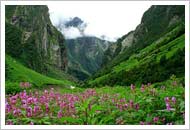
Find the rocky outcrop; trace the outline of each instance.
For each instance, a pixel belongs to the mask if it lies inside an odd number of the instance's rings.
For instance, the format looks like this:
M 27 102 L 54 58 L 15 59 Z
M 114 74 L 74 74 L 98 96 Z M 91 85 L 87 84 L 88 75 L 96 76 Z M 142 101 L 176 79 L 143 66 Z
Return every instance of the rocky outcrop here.
M 19 6 L 6 5 L 6 22 L 17 28 L 22 31 L 22 39 L 20 44 L 22 44 L 22 54 L 17 56 L 13 55 L 13 57 L 16 57 L 20 59 L 29 67 L 39 72 L 46 73 L 47 69 L 46 65 L 48 65 L 65 70 L 65 69 L 67 65 L 67 54 L 65 46 L 65 40 L 63 36 L 52 24 L 49 17 L 48 7 L 44 5 L 17 5 Z M 32 51 L 29 50 L 35 50 L 35 53 Z M 8 33 L 11 34 L 11 32 Z

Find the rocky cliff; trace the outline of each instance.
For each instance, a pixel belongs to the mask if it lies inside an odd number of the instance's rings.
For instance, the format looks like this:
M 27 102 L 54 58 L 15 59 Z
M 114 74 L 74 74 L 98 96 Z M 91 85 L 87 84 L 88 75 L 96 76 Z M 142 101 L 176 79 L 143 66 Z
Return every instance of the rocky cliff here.
M 95 37 L 84 36 L 74 39 L 67 39 L 66 42 L 67 49 L 68 55 L 68 72 L 76 77 L 81 80 L 83 80 L 87 78 L 93 74 L 99 69 L 100 69 L 102 63 L 105 50 L 107 49 L 110 43 L 110 42 L 103 40 L 100 39 Z
M 44 73 L 48 73 L 50 67 L 59 68 L 57 69 L 65 70 L 67 63 L 67 54 L 65 46 L 65 40 L 63 36 L 52 24 L 49 17 L 48 7 L 44 5 L 17 5 L 19 6 L 11 5 L 6 5 L 5 14 L 6 12 L 6 53 L 19 60 L 24 64 L 29 67 L 39 72 Z

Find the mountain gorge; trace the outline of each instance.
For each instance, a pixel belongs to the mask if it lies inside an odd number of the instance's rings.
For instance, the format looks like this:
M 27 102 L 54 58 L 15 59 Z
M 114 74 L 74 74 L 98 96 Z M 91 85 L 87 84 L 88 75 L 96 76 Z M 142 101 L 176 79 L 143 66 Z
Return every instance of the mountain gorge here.
M 110 38 L 107 35 L 97 36 L 92 35 L 85 30 L 88 24 L 80 18 L 76 16 L 64 22 L 66 13 L 61 12 L 63 21 L 59 22 L 58 25 L 52 24 L 50 17 L 50 5 L 5 5 L 5 69 L 5 81 L 5 93 L 3 105 L 5 108 L 5 121 L 3 126 L 11 125 L 12 129 L 16 125 L 23 125 L 23 127 L 31 125 L 65 125 L 89 125 L 120 125 L 126 126 L 129 125 L 158 125 L 177 125 L 181 126 L 186 125 L 186 115 L 188 110 L 185 106 L 187 93 L 185 83 L 185 55 L 185 14 L 185 5 L 152 5 L 143 15 L 140 23 L 134 30 L 128 31 L 115 42 L 104 40 Z M 94 10 L 87 8 L 87 13 L 98 20 L 104 25 L 102 22 L 106 16 L 98 19 L 89 12 Z M 69 10 L 76 12 L 76 7 L 77 2 L 72 1 Z M 50 3 L 57 5 L 53 8 L 66 7 L 68 1 L 61 1 L 65 4 L 58 5 L 56 2 Z M 118 25 L 107 23 L 111 28 L 111 31 L 116 31 L 112 27 Z M 125 13 L 132 13 L 127 11 L 118 15 L 125 17 Z M 86 9 L 86 5 L 81 4 L 80 7 Z M 97 27 L 98 31 L 105 30 L 100 27 Z M 104 9 L 109 10 L 108 3 Z M 137 9 L 135 4 L 133 9 Z M 99 7 L 99 4 L 93 6 Z M 97 7 L 94 11 L 97 12 Z
M 104 53 L 107 49 L 110 43 L 111 42 L 105 41 L 107 40 L 102 40 L 96 37 L 85 36 L 74 39 L 67 39 L 66 42 L 67 51 L 68 59 L 68 73 L 76 77 L 80 80 L 84 80 L 86 79 L 96 72 L 97 72 L 98 69 L 100 69 L 103 61 Z
M 69 18 L 68 20 L 64 21 L 65 20 L 60 20 L 56 25 L 56 27 L 62 34 L 66 36 L 66 40 L 65 42 L 67 50 L 67 55 L 68 61 L 67 72 L 77 78 L 78 80 L 83 81 L 90 77 L 92 75 L 99 69 L 100 69 L 103 63 L 104 52 L 106 51 L 111 42 L 99 38 L 94 36 L 90 36 L 86 34 L 85 35 L 85 30 L 88 25 L 85 21 L 78 17 L 73 17 L 75 18 Z M 71 36 L 71 32 L 73 33 Z
M 79 80 L 82 81 L 87 80 L 83 83 L 85 87 L 92 87 L 106 85 L 128 85 L 132 82 L 135 83 L 160 82 L 166 80 L 173 74 L 179 77 L 184 77 L 184 29 L 184 6 L 151 6 L 144 14 L 139 25 L 136 28 L 120 38 L 115 42 L 111 42 L 92 36 L 87 36 L 84 34 L 84 30 L 87 25 L 80 18 L 76 17 L 62 24 L 64 28 L 75 27 L 79 30 L 81 36 L 76 38 L 65 38 L 61 31 L 62 26 L 53 26 L 50 20 L 47 6 L 6 6 L 6 52 L 8 59 L 14 58 L 17 61 L 23 65 L 43 75 L 57 79 L 75 81 Z M 11 79 L 10 66 L 10 61 L 6 61 L 7 79 Z M 28 80 L 29 79 L 24 76 L 25 77 L 19 81 Z

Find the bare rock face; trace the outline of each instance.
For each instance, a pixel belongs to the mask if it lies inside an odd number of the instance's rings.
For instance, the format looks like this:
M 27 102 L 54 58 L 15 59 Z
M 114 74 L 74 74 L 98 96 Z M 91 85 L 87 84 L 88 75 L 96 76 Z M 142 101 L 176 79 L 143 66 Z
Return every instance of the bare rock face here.
M 124 48 L 129 47 L 132 45 L 134 37 L 134 32 L 133 31 L 129 33 L 125 39 L 121 42 L 122 46 L 121 52 L 119 53 L 123 52 Z
M 20 5 L 16 6 L 8 5 L 6 7 L 6 22 L 10 24 L 11 24 L 17 28 L 22 31 L 22 40 L 20 44 L 24 44 L 22 48 L 19 48 L 23 50 L 23 51 L 22 55 L 18 56 L 17 57 L 21 58 L 26 64 L 29 67 L 39 72 L 43 72 L 47 69 L 46 66 L 48 65 L 56 67 L 65 70 L 65 69 L 67 65 L 67 55 L 65 47 L 65 40 L 63 36 L 52 24 L 50 20 L 48 11 L 48 7 L 43 5 Z M 31 51 L 29 50 L 35 50 L 35 54 Z

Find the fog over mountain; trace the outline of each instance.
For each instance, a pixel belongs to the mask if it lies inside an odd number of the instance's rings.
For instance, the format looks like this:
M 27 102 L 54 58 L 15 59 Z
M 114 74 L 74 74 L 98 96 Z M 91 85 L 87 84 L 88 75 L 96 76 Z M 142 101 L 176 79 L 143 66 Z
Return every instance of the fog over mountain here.
M 103 38 L 110 41 L 115 41 L 121 36 L 132 30 L 134 30 L 139 23 L 140 23 L 143 12 L 144 12 L 152 5 L 148 3 L 141 4 L 143 3 L 127 2 L 123 1 L 117 2 L 102 2 L 96 1 L 86 2 L 88 1 L 73 2 L 65 1 L 67 2 L 62 2 L 62 4 L 48 4 L 48 6 L 50 14 L 50 18 L 54 26 L 55 25 L 56 26 L 61 23 L 66 23 L 71 20 L 78 20 L 74 18 L 80 18 L 82 21 L 84 23 L 79 26 L 82 27 L 83 25 L 83 30 L 80 30 L 79 27 L 74 26 L 70 26 L 66 28 L 62 31 L 66 39 L 70 39 L 74 38 L 81 37 L 81 31 L 83 31 L 82 35 L 84 34 L 89 36 L 93 36 L 97 37 L 101 39 Z M 127 13 L 130 12 L 132 13 Z

